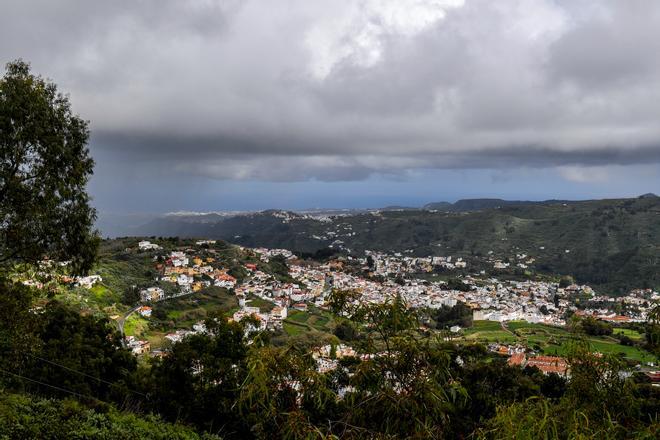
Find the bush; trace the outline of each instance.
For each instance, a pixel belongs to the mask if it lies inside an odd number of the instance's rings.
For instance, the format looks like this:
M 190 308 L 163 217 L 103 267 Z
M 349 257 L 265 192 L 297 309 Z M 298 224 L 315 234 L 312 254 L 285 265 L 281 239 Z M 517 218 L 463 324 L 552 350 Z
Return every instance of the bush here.
M 0 431 L 2 438 L 13 439 L 45 438 L 56 439 L 91 439 L 95 438 L 152 439 L 164 440 L 169 439 L 189 440 L 204 439 L 219 439 L 219 437 L 207 434 L 200 436 L 188 428 L 181 425 L 165 423 L 159 418 L 151 415 L 142 417 L 118 411 L 111 406 L 104 412 L 95 411 L 73 400 L 40 399 L 23 395 L 0 393 Z

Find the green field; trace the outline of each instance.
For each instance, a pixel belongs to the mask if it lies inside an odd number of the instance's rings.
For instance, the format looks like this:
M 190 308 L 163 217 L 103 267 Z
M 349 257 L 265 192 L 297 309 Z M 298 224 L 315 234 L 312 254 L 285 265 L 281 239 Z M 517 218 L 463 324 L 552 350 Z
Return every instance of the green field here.
M 473 341 L 477 341 L 486 343 L 491 342 L 508 343 L 512 343 L 516 342 L 516 337 L 510 332 L 504 330 L 499 322 L 491 321 L 474 321 L 473 328 L 465 329 L 463 333 L 466 340 Z
M 306 325 L 302 324 L 295 324 L 290 321 L 283 321 L 283 328 L 287 335 L 291 336 L 295 336 L 309 331 L 309 329 Z
M 641 340 L 643 336 L 643 334 L 638 332 L 638 331 L 632 329 L 622 328 L 614 328 L 613 335 L 614 336 L 621 334 L 626 336 L 634 340 Z
M 541 324 L 537 324 L 520 321 L 514 321 L 506 324 L 507 332 L 499 322 L 489 321 L 475 321 L 472 328 L 464 330 L 463 337 L 464 341 L 477 341 L 485 343 L 519 343 L 539 350 L 546 354 L 557 355 L 566 355 L 569 343 L 576 339 L 575 335 L 563 328 Z M 588 337 L 587 341 L 591 344 L 594 350 L 606 354 L 621 355 L 627 359 L 639 362 L 647 362 L 654 361 L 654 356 L 638 347 L 621 345 L 616 338 L 607 336 L 600 337 Z M 640 334 L 633 330 L 627 329 L 616 329 L 615 332 L 622 332 L 632 338 L 641 338 Z
M 97 283 L 89 290 L 90 294 L 88 298 L 101 307 L 106 307 L 116 303 L 120 301 L 120 297 L 106 286 L 102 284 Z
M 330 313 L 314 308 L 310 308 L 308 312 L 295 311 L 291 311 L 284 323 L 283 327 L 286 333 L 291 336 L 297 335 L 305 332 L 314 330 L 325 333 L 332 333 L 334 326 L 334 319 Z
M 137 313 L 132 313 L 126 320 L 124 324 L 124 331 L 125 335 L 130 336 L 134 336 L 138 337 L 147 332 L 149 324 L 147 319 L 143 317 Z

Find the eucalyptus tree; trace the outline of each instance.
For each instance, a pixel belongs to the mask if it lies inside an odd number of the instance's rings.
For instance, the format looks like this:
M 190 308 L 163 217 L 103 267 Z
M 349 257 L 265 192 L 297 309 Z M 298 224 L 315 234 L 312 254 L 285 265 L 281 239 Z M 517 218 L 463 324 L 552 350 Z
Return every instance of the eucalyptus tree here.
M 89 136 L 88 122 L 73 113 L 68 97 L 58 92 L 56 84 L 30 72 L 30 65 L 20 59 L 6 64 L 6 72 L 0 80 L 0 263 L 4 269 L 17 262 L 35 263 L 45 258 L 71 261 L 74 270 L 84 272 L 90 268 L 96 253 L 98 238 L 93 226 L 96 215 L 86 191 L 86 186 L 95 166 L 87 147 Z

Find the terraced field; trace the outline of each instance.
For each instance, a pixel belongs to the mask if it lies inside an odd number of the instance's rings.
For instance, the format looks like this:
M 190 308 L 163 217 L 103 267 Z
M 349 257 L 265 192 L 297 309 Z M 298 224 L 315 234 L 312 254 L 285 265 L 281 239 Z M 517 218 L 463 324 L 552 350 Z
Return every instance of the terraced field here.
M 326 333 L 332 333 L 334 326 L 334 321 L 331 314 L 328 313 L 315 308 L 310 308 L 308 312 L 295 311 L 291 311 L 283 324 L 283 327 L 286 333 L 291 336 L 297 335 L 305 332 L 314 330 Z
M 576 339 L 575 335 L 563 328 L 518 321 L 509 322 L 503 325 L 498 322 L 484 321 L 475 321 L 474 326 L 464 331 L 463 336 L 464 341 L 477 341 L 485 343 L 495 342 L 508 344 L 519 343 L 551 355 L 566 355 L 569 343 Z M 653 355 L 637 347 L 622 345 L 615 337 L 604 336 L 600 337 L 588 337 L 588 341 L 594 350 L 606 354 L 619 354 L 630 360 L 640 362 L 651 362 L 655 360 Z M 623 333 L 634 339 L 641 339 L 642 335 L 631 329 L 618 329 L 615 331 Z
M 517 340 L 516 336 L 511 332 L 504 329 L 499 322 L 491 321 L 474 321 L 473 327 L 464 330 L 464 338 L 469 341 L 477 341 L 487 343 L 491 342 L 506 343 L 515 343 Z

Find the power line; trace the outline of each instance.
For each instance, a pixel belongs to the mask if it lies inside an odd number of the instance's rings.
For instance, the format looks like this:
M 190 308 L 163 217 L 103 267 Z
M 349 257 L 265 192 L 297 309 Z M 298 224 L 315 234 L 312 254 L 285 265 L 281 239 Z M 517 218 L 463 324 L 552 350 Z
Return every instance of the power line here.
M 27 355 L 52 365 L 60 367 L 67 370 L 81 375 L 100 382 L 111 386 L 115 385 L 115 383 L 107 381 L 103 379 L 93 376 L 58 363 L 29 353 L 25 353 Z M 146 394 L 133 390 L 129 388 L 125 388 L 131 392 L 140 395 L 146 398 L 149 398 Z
M 93 396 L 85 395 L 60 387 L 53 385 L 34 379 L 23 376 L 19 374 L 2 369 L 0 369 L 0 372 L 14 376 L 19 378 L 25 380 L 44 386 L 48 387 L 77 396 L 77 397 L 90 399 L 105 403 L 109 403 L 101 400 Z

